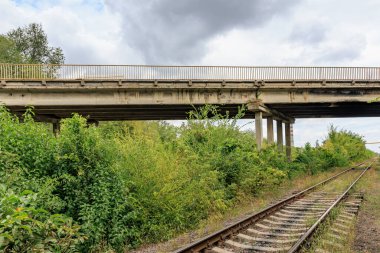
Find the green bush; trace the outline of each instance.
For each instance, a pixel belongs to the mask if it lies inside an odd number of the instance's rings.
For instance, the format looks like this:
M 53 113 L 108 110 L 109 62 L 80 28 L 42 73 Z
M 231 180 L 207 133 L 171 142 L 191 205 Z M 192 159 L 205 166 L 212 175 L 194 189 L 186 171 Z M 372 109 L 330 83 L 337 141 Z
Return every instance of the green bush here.
M 320 171 L 324 171 L 334 167 L 338 167 L 347 166 L 351 163 L 367 159 L 374 155 L 371 151 L 367 150 L 365 146 L 365 142 L 361 136 L 346 130 L 342 130 L 338 131 L 335 127 L 331 126 L 329 129 L 328 135 L 321 146 L 317 145 L 315 149 L 308 142 L 303 149 L 299 150 L 298 154 L 292 166 L 310 174 L 314 174 Z
M 166 239 L 183 230 L 194 227 L 198 224 L 200 220 L 204 219 L 213 211 L 222 210 L 226 208 L 223 198 L 223 192 L 220 185 L 217 172 L 204 168 L 205 165 L 198 162 L 194 154 L 185 149 L 176 150 L 168 148 L 166 143 L 161 141 L 163 137 L 159 126 L 155 123 L 142 124 L 136 123 L 127 127 L 127 134 L 117 139 L 117 148 L 120 152 L 116 164 L 119 173 L 131 195 L 138 200 L 143 218 L 141 230 L 146 240 L 151 241 Z
M 85 118 L 76 115 L 61 122 L 61 132 L 56 138 L 47 124 L 33 122 L 33 112 L 30 108 L 21 120 L 9 113 L 4 107 L 0 107 L 0 186 L 0 243 L 2 251 L 15 252 L 47 251 L 60 252 L 103 252 L 107 250 L 121 252 L 144 243 L 168 239 L 182 232 L 196 227 L 211 215 L 218 215 L 239 204 L 241 199 L 262 194 L 285 181 L 304 174 L 313 174 L 338 166 L 345 166 L 354 161 L 366 159 L 372 155 L 365 147 L 362 137 L 351 132 L 331 127 L 325 141 L 315 147 L 308 144 L 303 148 L 297 148 L 294 162 L 288 162 L 284 154 L 278 153 L 276 145 L 266 146 L 261 152 L 257 151 L 253 132 L 240 130 L 236 121 L 244 115 L 243 107 L 235 118 L 224 114 L 215 106 L 207 106 L 190 111 L 188 123 L 177 127 L 164 122 L 115 122 L 101 123 L 99 127 L 88 126 Z
M 77 246 L 84 242 L 85 238 L 79 231 L 79 226 L 73 223 L 72 219 L 60 214 L 51 215 L 48 211 L 35 206 L 38 195 L 29 191 L 25 191 L 18 195 L 4 185 L 0 185 L 0 249 L 3 252 L 73 252 L 77 250 Z

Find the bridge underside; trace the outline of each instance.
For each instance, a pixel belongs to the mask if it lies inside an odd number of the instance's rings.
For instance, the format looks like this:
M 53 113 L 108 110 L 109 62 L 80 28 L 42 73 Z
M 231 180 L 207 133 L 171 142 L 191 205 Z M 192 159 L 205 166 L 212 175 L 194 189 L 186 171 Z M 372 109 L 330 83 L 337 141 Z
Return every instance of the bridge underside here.
M 380 117 L 380 105 L 377 103 L 355 102 L 340 102 L 338 103 L 319 103 L 297 104 L 270 104 L 270 108 L 278 111 L 290 117 L 295 118 L 333 118 L 356 117 Z
M 237 107 L 243 104 L 261 104 L 265 107 L 251 107 L 246 111 L 245 118 L 254 118 L 256 112 L 261 111 L 264 118 L 275 115 L 287 120 L 299 118 L 344 117 L 371 117 L 380 116 L 380 104 L 367 102 L 380 97 L 380 82 L 363 80 L 354 82 L 349 81 L 331 80 L 326 81 L 316 80 L 293 81 L 289 80 L 267 80 L 263 82 L 224 80 L 205 81 L 199 80 L 188 81 L 184 80 L 171 81 L 165 80 L 54 80 L 47 81 L 29 80 L 3 80 L 0 86 L 0 103 L 4 103 L 12 111 L 21 115 L 25 110 L 25 106 L 30 105 L 34 106 L 37 120 L 46 121 L 56 121 L 62 118 L 70 117 L 72 113 L 76 112 L 96 121 L 111 120 L 153 120 L 186 119 L 189 111 L 193 109 L 192 105 L 216 104 L 220 106 L 222 111 L 229 111 L 233 116 L 237 111 Z
M 35 106 L 34 109 L 36 115 L 36 119 L 40 121 L 47 121 L 53 122 L 60 119 L 69 117 L 75 112 L 87 117 L 91 120 L 98 121 L 127 120 L 165 120 L 169 119 L 176 120 L 183 120 L 188 118 L 188 112 L 195 109 L 190 105 L 160 105 L 155 104 L 151 105 L 100 105 L 102 106 L 90 105 L 86 106 L 82 105 L 72 106 Z M 380 117 L 380 106 L 376 103 L 350 102 L 342 103 L 328 103 L 292 104 L 271 104 L 267 105 L 268 109 L 276 111 L 291 118 L 331 118 L 354 117 Z M 226 105 L 218 105 L 222 114 L 228 111 L 230 115 L 236 115 L 239 105 L 241 108 L 242 104 L 230 104 Z M 25 113 L 25 106 L 7 106 L 10 110 L 18 115 Z M 255 115 L 254 111 L 246 110 L 243 118 L 248 118 L 253 119 Z M 263 112 L 263 118 L 272 116 L 269 113 Z

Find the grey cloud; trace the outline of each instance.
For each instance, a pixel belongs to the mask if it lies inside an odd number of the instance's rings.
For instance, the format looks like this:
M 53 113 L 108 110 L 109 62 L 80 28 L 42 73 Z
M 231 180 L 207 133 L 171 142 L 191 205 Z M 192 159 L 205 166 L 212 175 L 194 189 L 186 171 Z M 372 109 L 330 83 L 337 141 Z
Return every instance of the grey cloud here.
M 205 52 L 207 42 L 211 39 L 228 31 L 235 29 L 243 29 L 259 27 L 270 20 L 275 16 L 284 14 L 292 8 L 299 0 L 188 0 L 109 0 L 105 3 L 110 9 L 119 13 L 122 18 L 123 24 L 122 35 L 126 43 L 140 51 L 143 55 L 147 63 L 173 64 L 174 63 L 191 63 L 202 57 Z

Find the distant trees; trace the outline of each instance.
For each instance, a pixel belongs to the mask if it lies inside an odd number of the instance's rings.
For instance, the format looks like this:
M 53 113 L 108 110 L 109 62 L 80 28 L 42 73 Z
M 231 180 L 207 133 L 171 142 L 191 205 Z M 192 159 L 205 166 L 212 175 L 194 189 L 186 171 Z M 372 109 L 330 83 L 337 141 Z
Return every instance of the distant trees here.
M 46 33 L 44 32 L 41 24 L 33 23 L 23 27 L 19 27 L 10 31 L 4 35 L 0 35 L 0 62 L 5 63 L 14 63 L 37 64 L 63 64 L 65 58 L 62 49 L 59 47 L 53 47 L 49 46 L 48 39 Z

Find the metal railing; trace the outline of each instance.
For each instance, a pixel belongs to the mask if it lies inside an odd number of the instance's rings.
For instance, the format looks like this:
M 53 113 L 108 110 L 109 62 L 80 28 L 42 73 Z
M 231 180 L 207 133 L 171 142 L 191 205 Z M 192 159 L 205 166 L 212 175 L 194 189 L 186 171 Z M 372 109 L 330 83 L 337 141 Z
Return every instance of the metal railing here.
M 7 80 L 13 79 L 46 80 L 56 79 L 65 80 L 88 79 L 109 79 L 150 80 L 380 80 L 380 67 L 248 67 L 226 66 L 160 66 L 138 65 L 58 65 L 36 64 L 4 64 L 0 63 L 0 79 Z

